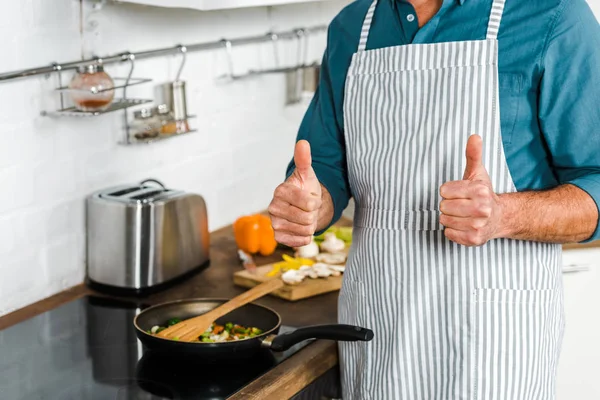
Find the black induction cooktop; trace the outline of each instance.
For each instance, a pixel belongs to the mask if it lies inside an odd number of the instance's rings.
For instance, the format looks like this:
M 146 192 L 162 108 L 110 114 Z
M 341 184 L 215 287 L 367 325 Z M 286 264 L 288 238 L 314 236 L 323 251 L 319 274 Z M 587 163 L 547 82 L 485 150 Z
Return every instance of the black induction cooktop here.
M 300 344 L 283 353 L 272 353 L 266 350 L 250 360 L 220 365 L 205 362 L 198 358 L 175 359 L 171 356 L 145 350 L 136 337 L 132 323 L 133 317 L 143 309 L 145 305 L 88 296 L 64 305 L 4 330 L 0 331 L 0 400 L 150 400 L 225 399 L 274 367 L 306 345 Z M 290 331 L 291 327 L 281 326 L 281 332 Z

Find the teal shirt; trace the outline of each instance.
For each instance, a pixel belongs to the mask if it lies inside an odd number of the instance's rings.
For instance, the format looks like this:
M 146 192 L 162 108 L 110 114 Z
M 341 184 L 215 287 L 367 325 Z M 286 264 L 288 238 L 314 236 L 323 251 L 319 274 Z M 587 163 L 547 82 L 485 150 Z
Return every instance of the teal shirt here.
M 510 172 L 518 191 L 549 189 L 561 184 L 570 183 L 582 188 L 600 205 L 600 26 L 585 0 L 507 0 L 499 33 L 499 89 L 502 139 Z M 299 129 L 298 140 L 305 139 L 311 143 L 313 167 L 319 179 L 332 195 L 335 211 L 333 222 L 338 220 L 352 195 L 348 181 L 345 151 L 343 106 L 345 80 L 352 56 L 357 50 L 361 28 L 371 0 L 357 0 L 342 10 L 329 26 L 327 46 L 323 59 L 320 84 Z M 379 0 L 366 49 L 374 49 L 399 45 L 485 39 L 492 0 L 444 0 L 441 9 L 426 25 L 419 29 L 415 11 L 410 2 L 398 0 Z M 600 229 L 596 229 L 592 239 L 600 238 Z M 287 172 L 289 176 L 295 167 L 291 161 Z

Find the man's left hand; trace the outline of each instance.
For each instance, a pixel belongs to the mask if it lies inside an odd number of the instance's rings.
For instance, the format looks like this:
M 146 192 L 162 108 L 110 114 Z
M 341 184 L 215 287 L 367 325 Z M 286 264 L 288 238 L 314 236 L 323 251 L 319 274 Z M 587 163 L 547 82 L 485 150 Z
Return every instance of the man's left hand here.
M 440 194 L 443 199 L 440 204 L 440 223 L 445 226 L 445 236 L 456 243 L 467 246 L 480 246 L 495 238 L 501 237 L 500 233 L 502 229 L 502 207 L 499 196 L 494 192 L 491 180 L 482 162 L 482 138 L 478 135 L 472 135 L 467 141 L 466 155 L 467 163 L 462 181 L 447 182 L 440 187 Z

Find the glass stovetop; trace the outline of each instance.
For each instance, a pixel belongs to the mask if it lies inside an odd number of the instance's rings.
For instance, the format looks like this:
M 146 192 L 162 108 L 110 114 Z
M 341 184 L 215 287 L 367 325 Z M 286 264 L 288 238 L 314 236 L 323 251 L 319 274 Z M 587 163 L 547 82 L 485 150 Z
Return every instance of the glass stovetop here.
M 94 297 L 84 297 L 4 330 L 0 331 L 0 400 L 100 400 L 225 399 L 296 352 L 308 343 L 303 343 L 283 353 L 264 352 L 250 360 L 221 366 L 203 363 L 199 358 L 176 363 L 150 351 L 144 350 L 135 335 L 132 319 L 145 306 Z M 293 328 L 282 326 L 280 333 Z

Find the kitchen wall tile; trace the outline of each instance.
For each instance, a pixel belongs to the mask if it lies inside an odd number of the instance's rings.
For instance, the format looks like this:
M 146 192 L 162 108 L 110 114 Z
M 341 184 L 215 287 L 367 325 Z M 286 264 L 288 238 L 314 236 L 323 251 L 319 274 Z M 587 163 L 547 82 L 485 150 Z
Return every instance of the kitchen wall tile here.
M 55 202 L 60 202 L 72 197 L 76 190 L 78 182 L 80 181 L 80 174 L 82 171 L 77 168 L 77 163 L 75 158 L 50 160 L 40 163 L 33 168 L 34 174 L 35 196 L 39 199 L 51 199 Z
M 46 209 L 44 214 L 45 218 L 43 222 L 45 226 L 44 233 L 46 242 L 52 242 L 73 232 L 82 232 L 85 227 L 85 202 L 79 199 L 59 204 L 53 207 Z
M 2 13 L 0 13 L 0 27 L 5 28 L 9 28 L 16 32 L 25 31 L 29 28 L 31 28 L 33 12 L 31 0 L 22 0 L 16 1 L 4 2 Z
M 81 6 L 81 0 L 66 0 L 50 3 L 45 0 L 27 0 L 22 3 L 31 3 L 33 21 L 33 25 L 38 28 L 44 28 L 62 26 L 67 22 L 75 26 L 79 24 L 79 14 Z
M 44 258 L 45 262 L 44 269 L 44 273 L 48 280 L 53 282 L 62 290 L 81 282 L 83 278 L 84 248 L 80 242 L 80 238 L 76 235 L 71 235 L 49 242 L 44 251 Z
M 18 252 L 39 252 L 44 246 L 46 242 L 46 232 L 48 227 L 47 223 L 49 212 L 48 207 L 40 208 L 33 207 L 22 211 L 17 215 L 17 219 L 14 230 L 14 238 Z
M 308 103 L 285 106 L 285 78 L 280 75 L 266 75 L 233 82 L 216 79 L 229 71 L 225 49 L 216 50 L 188 54 L 181 78 L 187 82 L 188 111 L 197 116 L 189 124 L 199 132 L 148 146 L 122 146 L 124 117 L 121 112 L 90 118 L 52 118 L 39 115 L 43 110 L 54 110 L 60 106 L 60 95 L 54 90 L 58 83 L 57 74 L 1 83 L 0 106 L 0 187 L 5 188 L 0 202 L 0 315 L 82 282 L 85 272 L 85 197 L 95 191 L 119 184 L 135 183 L 150 177 L 162 180 L 167 186 L 202 195 L 207 203 L 210 230 L 214 230 L 231 223 L 240 215 L 265 209 L 277 184 L 283 179 L 286 165 L 292 154 L 297 129 Z M 263 7 L 214 12 L 205 12 L 147 7 L 109 2 L 96 2 L 73 0 L 22 0 L 7 3 L 0 18 L 0 52 L 13 55 L 0 60 L 0 72 L 93 56 L 148 49 L 253 35 L 261 35 L 271 30 L 284 30 L 306 25 L 326 24 L 349 0 L 308 3 L 291 6 Z M 182 59 L 180 54 L 153 59 L 136 60 L 133 76 L 153 79 L 152 83 L 131 87 L 127 93 L 129 97 L 154 99 L 156 85 L 174 79 Z M 234 48 L 234 68 L 237 73 L 275 66 L 275 56 L 272 42 Z M 280 65 L 291 65 L 297 61 L 294 41 L 283 41 L 277 45 Z M 324 49 L 325 33 L 312 37 L 309 47 L 310 55 L 320 58 Z M 125 77 L 129 71 L 129 63 L 107 65 L 106 71 L 114 77 Z M 73 72 L 62 73 L 62 84 L 68 84 Z
M 5 259 L 0 266 L 0 274 L 2 278 L 0 281 L 0 293 L 4 294 L 0 302 L 0 314 L 5 311 L 14 309 L 15 303 L 19 303 L 16 307 L 24 305 L 22 296 L 29 294 L 42 288 L 43 284 L 44 271 L 40 255 L 39 249 L 35 248 L 31 248 L 27 251 L 23 251 L 18 258 L 11 259 L 9 258 Z
M 15 166 L 1 169 L 0 170 L 0 187 L 6 188 L 0 197 L 0 216 L 8 214 L 10 212 L 18 210 L 30 205 L 33 201 L 34 197 L 33 170 L 24 166 Z
M 16 226 L 18 222 L 18 216 L 14 216 L 9 216 L 0 217 L 0 257 L 4 258 L 6 256 L 12 253 L 15 246 Z

